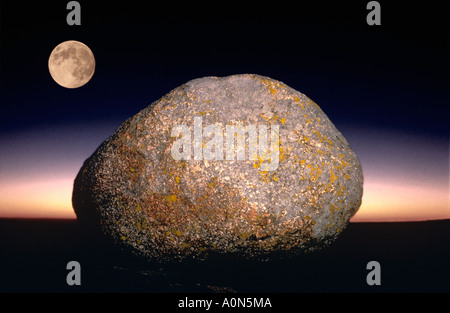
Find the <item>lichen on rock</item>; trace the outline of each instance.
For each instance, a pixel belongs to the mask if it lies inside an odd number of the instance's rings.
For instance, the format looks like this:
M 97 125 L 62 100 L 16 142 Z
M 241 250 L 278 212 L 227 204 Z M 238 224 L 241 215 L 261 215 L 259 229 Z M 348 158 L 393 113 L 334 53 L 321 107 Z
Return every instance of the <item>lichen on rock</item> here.
M 349 220 L 360 207 L 363 189 L 363 177 L 360 162 L 344 138 L 316 103 L 304 95 L 281 82 L 262 76 L 247 74 L 224 77 L 208 77 L 192 80 L 172 91 L 123 123 L 115 133 L 103 143 L 84 164 L 74 183 L 73 204 L 78 220 L 92 222 L 117 241 L 131 247 L 135 252 L 151 259 L 164 260 L 203 257 L 209 253 L 239 253 L 249 257 L 256 257 L 273 253 L 298 253 L 314 250 L 330 243 L 344 230 Z

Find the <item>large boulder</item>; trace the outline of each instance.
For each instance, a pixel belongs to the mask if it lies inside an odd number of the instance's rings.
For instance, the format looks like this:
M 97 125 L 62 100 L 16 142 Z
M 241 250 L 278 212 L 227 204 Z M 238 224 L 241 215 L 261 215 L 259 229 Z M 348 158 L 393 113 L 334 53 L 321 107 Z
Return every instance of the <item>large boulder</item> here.
M 193 80 L 175 89 L 128 120 L 86 160 L 74 183 L 73 205 L 79 221 L 97 225 L 105 233 L 145 257 L 158 260 L 181 259 L 187 257 L 203 257 L 211 252 L 242 254 L 250 258 L 273 253 L 295 253 L 314 250 L 330 243 L 344 230 L 349 220 L 360 207 L 363 189 L 363 177 L 360 162 L 345 139 L 316 103 L 301 93 L 276 80 L 256 75 L 235 75 L 226 77 L 207 77 Z

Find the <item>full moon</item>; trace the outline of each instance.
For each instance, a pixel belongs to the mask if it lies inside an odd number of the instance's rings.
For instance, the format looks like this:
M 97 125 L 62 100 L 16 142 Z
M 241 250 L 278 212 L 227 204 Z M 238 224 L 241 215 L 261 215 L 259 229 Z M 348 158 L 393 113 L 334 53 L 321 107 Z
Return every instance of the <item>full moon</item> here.
M 93 54 L 89 47 L 80 42 L 71 40 L 63 42 L 54 48 L 50 55 L 48 65 L 50 73 L 55 82 L 64 87 L 69 88 L 77 88 L 86 84 L 93 76 L 95 69 L 95 59 Z

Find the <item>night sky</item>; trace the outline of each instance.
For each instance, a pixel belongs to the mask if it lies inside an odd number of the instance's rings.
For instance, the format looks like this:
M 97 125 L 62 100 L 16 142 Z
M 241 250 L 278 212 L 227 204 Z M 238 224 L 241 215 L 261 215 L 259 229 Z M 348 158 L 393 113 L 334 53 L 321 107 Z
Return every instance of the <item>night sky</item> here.
M 69 26 L 66 22 L 66 2 L 46 3 L 39 1 L 24 5 L 16 1 L 1 1 L 0 217 L 74 217 L 70 201 L 73 180 L 83 162 L 121 123 L 178 86 L 194 78 L 249 73 L 267 76 L 280 81 L 305 94 L 317 103 L 346 138 L 361 160 L 365 177 L 363 205 L 354 220 L 418 220 L 450 217 L 448 198 L 449 152 L 448 127 L 449 123 L 450 49 L 448 27 L 438 13 L 444 9 L 432 5 L 414 6 L 405 1 L 393 3 L 381 0 L 381 26 L 367 26 L 367 1 L 301 2 L 260 2 L 253 6 L 243 6 L 242 2 L 211 3 L 207 6 L 186 4 L 148 5 L 133 1 L 94 3 L 81 0 L 81 26 Z M 48 72 L 48 57 L 55 46 L 66 40 L 78 40 L 90 47 L 96 59 L 96 71 L 91 81 L 79 89 L 66 89 L 55 83 Z

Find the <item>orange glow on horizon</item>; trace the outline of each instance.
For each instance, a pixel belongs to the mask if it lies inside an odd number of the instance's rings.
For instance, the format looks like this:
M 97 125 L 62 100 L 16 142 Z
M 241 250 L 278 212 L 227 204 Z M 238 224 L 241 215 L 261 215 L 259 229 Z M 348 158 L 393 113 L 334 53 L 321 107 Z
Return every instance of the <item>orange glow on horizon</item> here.
M 347 136 L 352 143 L 363 167 L 364 181 L 364 192 L 361 206 L 350 222 L 417 221 L 440 219 L 450 219 L 449 194 L 449 186 L 448 141 L 440 141 L 432 138 L 400 133 L 360 128 L 347 130 Z M 0 218 L 53 218 L 76 219 L 71 201 L 74 180 L 83 162 L 111 132 L 115 124 L 111 122 L 104 125 L 79 125 L 31 131 L 9 136 L 0 137 Z
M 0 217 L 15 218 L 46 218 L 69 219 L 77 219 L 72 207 L 71 200 L 73 185 L 73 177 L 45 181 L 39 180 L 24 182 L 17 182 L 11 185 L 2 184 L 0 187 Z
M 367 181 L 364 186 L 364 191 L 362 205 L 351 221 L 352 222 L 418 221 L 441 219 L 450 219 L 449 194 L 446 187 L 438 188 L 425 185 L 400 183 L 391 181 L 387 182 L 374 180 L 375 181 Z
M 450 219 L 449 195 L 445 185 L 441 189 L 428 186 L 415 185 L 396 182 L 389 182 L 366 179 L 362 205 L 350 222 L 410 221 L 415 221 L 439 219 Z M 65 177 L 48 180 L 40 180 L 16 182 L 12 185 L 0 184 L 0 217 L 13 218 L 50 218 L 77 219 L 72 206 L 71 201 L 74 177 Z

